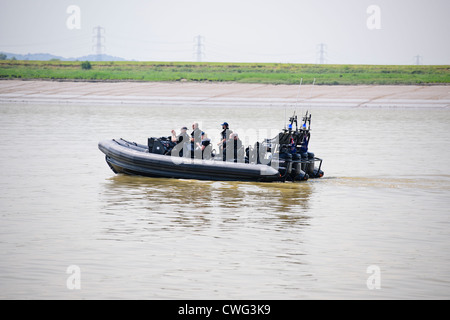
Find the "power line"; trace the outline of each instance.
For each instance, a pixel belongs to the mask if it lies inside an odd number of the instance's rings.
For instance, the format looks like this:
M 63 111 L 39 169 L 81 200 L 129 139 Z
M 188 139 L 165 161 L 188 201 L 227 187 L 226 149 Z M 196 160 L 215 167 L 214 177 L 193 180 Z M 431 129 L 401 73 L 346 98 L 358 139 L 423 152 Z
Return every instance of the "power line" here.
M 197 62 L 201 62 L 203 57 L 205 56 L 204 49 L 205 51 L 205 47 L 204 43 L 205 39 L 203 36 L 199 35 L 195 37 L 194 38 L 194 53 Z
M 102 26 L 98 26 L 93 28 L 93 40 L 95 43 L 96 60 L 98 61 L 102 61 L 103 49 L 106 47 L 102 44 L 105 40 L 105 37 L 102 35 L 105 34 L 105 30 Z
M 130 42 L 134 45 L 138 44 L 141 45 L 145 44 L 154 45 L 177 45 L 175 46 L 183 45 L 192 44 L 192 41 L 170 41 L 166 40 L 164 41 L 156 40 L 148 38 L 137 38 L 130 34 L 118 33 L 114 34 L 109 34 L 108 36 L 108 40 L 114 40 L 118 42 Z
M 325 59 L 326 54 L 326 50 L 327 48 L 326 44 L 322 43 L 321 42 L 318 46 L 318 63 L 321 64 L 325 64 L 326 62 L 326 57 Z
M 417 55 L 415 56 L 414 57 L 414 64 L 417 65 L 422 65 L 423 63 L 423 56 Z

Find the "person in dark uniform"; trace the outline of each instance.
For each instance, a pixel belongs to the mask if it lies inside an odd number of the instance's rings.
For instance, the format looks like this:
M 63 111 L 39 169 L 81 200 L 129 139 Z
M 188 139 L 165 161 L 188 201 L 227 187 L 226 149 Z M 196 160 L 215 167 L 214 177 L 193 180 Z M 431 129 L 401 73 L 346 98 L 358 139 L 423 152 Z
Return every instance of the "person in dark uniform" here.
M 201 143 L 201 138 L 202 132 L 199 128 L 199 127 L 198 123 L 193 123 L 192 127 L 193 131 L 191 133 L 190 142 L 191 158 L 198 157 L 199 159 L 199 156 L 194 154 L 197 146 L 197 143 Z
M 227 122 L 223 122 L 222 125 L 221 140 L 218 144 L 219 148 L 219 153 L 222 153 L 223 155 L 223 161 L 226 161 L 226 151 L 227 141 L 232 133 L 233 133 L 233 131 L 229 129 L 229 125 Z
M 231 161 L 238 162 L 238 160 L 242 160 L 239 158 L 242 156 L 243 159 L 243 154 L 241 155 L 240 153 L 242 146 L 242 142 L 239 138 L 237 133 L 232 133 L 227 141 L 227 145 L 226 152 L 224 152 L 224 161 Z
M 173 143 L 177 144 L 190 141 L 190 138 L 188 134 L 187 133 L 187 127 L 182 127 L 180 131 L 180 133 L 177 137 L 175 130 L 172 130 L 171 133 L 172 133 L 171 140 Z
M 199 128 L 199 127 L 198 123 L 193 123 L 192 127 L 193 131 L 191 133 L 191 141 L 192 143 L 196 142 L 201 141 L 201 135 L 202 131 Z
M 310 137 L 310 133 L 308 132 L 306 133 L 305 133 L 303 137 L 301 142 L 300 153 L 302 153 L 303 154 L 308 152 L 308 146 Z
M 200 149 L 202 152 L 202 159 L 210 159 L 211 157 L 211 141 L 207 136 L 205 132 L 202 132 L 201 135 L 202 139 L 200 143 L 199 142 L 195 143 L 197 144 L 197 149 Z M 206 150 L 206 154 L 205 152 Z
M 172 135 L 170 139 L 172 147 L 172 155 L 183 157 L 183 150 L 184 146 L 190 142 L 190 137 L 187 132 L 187 127 L 182 127 L 180 131 L 180 133 L 177 137 L 175 130 L 171 131 Z

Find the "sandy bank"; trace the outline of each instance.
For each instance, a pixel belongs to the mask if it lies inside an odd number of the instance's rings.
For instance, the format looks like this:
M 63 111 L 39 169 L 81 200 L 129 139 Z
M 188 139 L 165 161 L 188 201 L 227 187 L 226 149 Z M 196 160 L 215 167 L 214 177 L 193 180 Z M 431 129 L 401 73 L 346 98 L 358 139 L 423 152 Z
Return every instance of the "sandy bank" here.
M 423 107 L 450 108 L 450 86 L 311 86 L 305 85 L 301 87 L 291 85 L 246 84 L 234 83 L 214 83 L 170 82 L 166 83 L 146 82 L 70 82 L 3 80 L 0 83 L 0 103 L 31 103 L 114 104 L 169 105 L 185 105 L 238 106 L 277 106 L 294 105 L 299 95 L 299 105 L 310 106 L 379 107 Z

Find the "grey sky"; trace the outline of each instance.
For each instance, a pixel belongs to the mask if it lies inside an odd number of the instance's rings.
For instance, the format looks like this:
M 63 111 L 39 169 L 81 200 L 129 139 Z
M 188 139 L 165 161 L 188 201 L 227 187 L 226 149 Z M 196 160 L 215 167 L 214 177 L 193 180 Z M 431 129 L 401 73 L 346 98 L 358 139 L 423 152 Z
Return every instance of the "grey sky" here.
M 159 61 L 194 61 L 194 37 L 201 34 L 204 38 L 204 61 L 269 62 L 316 63 L 318 58 L 318 43 L 326 44 L 326 63 L 377 64 L 413 64 L 415 55 L 423 56 L 423 64 L 450 64 L 450 1 L 446 0 L 235 0 L 125 0 L 121 1 L 91 0 L 0 0 L 0 51 L 24 54 L 45 52 L 66 57 L 77 57 L 94 53 L 93 28 L 98 25 L 105 27 L 105 53 L 129 59 Z M 71 4 L 80 7 L 80 29 L 69 29 L 66 24 L 70 15 L 66 11 Z M 373 15 L 366 13 L 369 5 L 377 5 L 380 9 L 380 29 L 369 30 L 367 20 Z

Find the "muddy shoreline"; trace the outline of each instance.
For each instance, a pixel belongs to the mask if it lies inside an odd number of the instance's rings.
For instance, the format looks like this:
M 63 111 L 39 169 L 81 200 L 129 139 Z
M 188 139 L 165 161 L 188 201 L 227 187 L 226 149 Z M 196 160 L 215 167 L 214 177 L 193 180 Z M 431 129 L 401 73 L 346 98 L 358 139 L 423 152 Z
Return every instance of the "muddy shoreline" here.
M 119 104 L 166 105 L 184 105 L 188 106 L 205 105 L 222 107 L 233 106 L 283 106 L 292 105 L 324 107 L 331 106 L 340 107 L 421 107 L 450 108 L 450 86 L 445 85 L 419 86 L 405 85 L 393 86 L 360 85 L 356 86 L 318 86 L 304 85 L 300 88 L 296 85 L 246 84 L 236 83 L 170 82 L 107 82 L 16 80 L 2 80 L 0 84 L 0 103 L 79 104 L 108 104 L 115 105 Z

